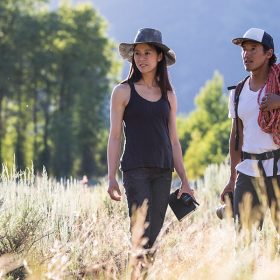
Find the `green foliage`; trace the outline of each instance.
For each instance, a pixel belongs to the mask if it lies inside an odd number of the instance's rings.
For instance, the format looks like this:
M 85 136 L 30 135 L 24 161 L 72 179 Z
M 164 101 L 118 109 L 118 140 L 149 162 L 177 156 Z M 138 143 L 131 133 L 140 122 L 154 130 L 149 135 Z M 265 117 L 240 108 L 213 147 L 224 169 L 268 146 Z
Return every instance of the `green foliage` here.
M 25 201 L 13 206 L 9 211 L 2 212 L 0 216 L 0 224 L 1 228 L 0 233 L 0 255 L 11 253 L 20 253 L 24 250 L 30 249 L 28 248 L 36 239 L 36 231 L 38 227 L 41 223 L 43 219 L 41 215 L 36 211 L 32 205 L 27 205 L 26 201 Z
M 227 98 L 223 93 L 223 81 L 221 76 L 217 73 L 215 73 L 213 79 L 207 82 L 195 99 L 196 109 L 186 117 L 180 117 L 178 123 L 178 130 L 179 138 L 182 144 L 182 148 L 184 155 L 184 161 L 189 177 L 193 179 L 203 175 L 206 167 L 212 163 L 222 163 L 228 152 L 228 140 L 230 128 L 230 121 L 227 117 Z
M 120 75 L 120 63 L 116 60 L 115 43 L 106 36 L 106 23 L 91 5 L 78 5 L 74 8 L 66 3 L 55 11 L 40 9 L 46 1 L 42 0 L 18 0 L 12 1 L 6 0 L 0 2 L 0 51 L 1 55 L 0 74 L 0 162 L 7 162 L 11 166 L 10 162 L 15 153 L 16 164 L 19 169 L 24 169 L 32 160 L 36 170 L 40 170 L 43 166 L 56 177 L 87 174 L 88 176 L 104 174 L 105 167 L 98 160 L 104 158 L 104 145 L 99 144 L 108 121 L 107 105 L 112 85 Z

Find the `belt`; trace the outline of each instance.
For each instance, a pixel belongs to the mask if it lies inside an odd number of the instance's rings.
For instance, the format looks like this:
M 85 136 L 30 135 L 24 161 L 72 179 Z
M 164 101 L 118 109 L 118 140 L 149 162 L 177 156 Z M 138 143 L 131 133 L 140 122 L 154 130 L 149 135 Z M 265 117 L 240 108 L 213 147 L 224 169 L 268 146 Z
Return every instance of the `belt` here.
M 242 160 L 249 159 L 253 159 L 258 160 L 258 167 L 262 176 L 267 177 L 263 165 L 262 161 L 265 160 L 273 158 L 274 159 L 273 168 L 273 176 L 277 176 L 278 171 L 278 167 L 277 164 L 280 158 L 280 149 L 278 149 L 276 150 L 270 151 L 259 154 L 253 154 L 242 151 Z

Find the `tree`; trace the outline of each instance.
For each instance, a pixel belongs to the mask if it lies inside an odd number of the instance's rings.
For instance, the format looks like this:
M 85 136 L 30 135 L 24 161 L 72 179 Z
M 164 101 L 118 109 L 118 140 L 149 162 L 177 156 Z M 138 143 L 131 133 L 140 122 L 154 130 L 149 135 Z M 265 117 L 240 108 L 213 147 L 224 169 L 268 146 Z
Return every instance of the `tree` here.
M 0 71 L 0 162 L 4 161 L 6 155 L 4 151 L 3 146 L 7 130 L 7 122 L 11 112 L 3 107 L 7 105 L 9 100 L 15 98 L 20 105 L 16 110 L 11 113 L 15 113 L 19 116 L 18 120 L 22 120 L 23 114 L 21 103 L 24 98 L 21 94 L 21 90 L 22 82 L 19 80 L 24 77 L 21 72 L 24 59 L 26 42 L 23 33 L 18 32 L 22 26 L 23 17 L 24 18 L 28 17 L 34 10 L 34 6 L 47 2 L 43 0 L 2 0 L 0 3 L 0 52 L 1 56 Z M 22 122 L 17 121 L 16 128 L 19 133 L 16 135 L 15 146 L 16 158 L 19 160 L 20 164 L 24 161 L 23 149 L 20 143 L 23 143 L 24 137 L 21 131 Z
M 84 174 L 91 175 L 99 173 L 98 166 L 98 157 L 100 157 L 98 149 L 99 136 L 104 128 L 108 117 L 105 110 L 109 95 L 111 83 L 115 82 L 120 68 L 115 57 L 113 42 L 106 37 L 106 25 L 104 21 L 91 6 L 81 5 L 73 9 L 63 5 L 58 11 L 61 21 L 61 25 L 58 31 L 59 36 L 56 39 L 56 45 L 60 61 L 57 73 L 59 90 L 58 101 L 58 105 L 52 125 L 52 139 L 54 144 L 53 165 L 53 171 L 56 176 L 64 176 L 73 171 L 80 175 Z
M 223 80 L 220 74 L 216 72 L 213 77 L 213 79 L 207 82 L 195 99 L 196 109 L 185 119 L 185 129 L 180 129 L 185 132 L 180 134 L 180 139 L 184 148 L 184 161 L 189 177 L 193 179 L 203 175 L 206 167 L 211 163 L 219 163 L 223 161 L 228 152 L 228 140 L 230 128 L 230 121 L 227 116 L 227 98 L 223 93 Z M 185 139 L 190 140 L 187 144 Z
M 75 175 L 101 175 L 104 170 L 104 161 L 106 136 L 105 129 L 108 121 L 107 110 L 110 89 L 119 77 L 120 71 L 120 64 L 116 57 L 116 48 L 114 42 L 106 36 L 106 21 L 89 5 L 81 5 L 74 8 L 66 4 L 61 6 L 58 10 L 52 11 L 34 8 L 45 1 L 27 0 L 18 1 L 5 0 L 0 2 L 0 33 L 1 37 L 0 46 L 1 55 L 0 74 L 0 158 L 1 162 L 12 161 L 14 153 L 18 168 L 24 168 L 33 160 L 35 170 L 42 169 L 43 164 L 49 173 L 57 177 Z

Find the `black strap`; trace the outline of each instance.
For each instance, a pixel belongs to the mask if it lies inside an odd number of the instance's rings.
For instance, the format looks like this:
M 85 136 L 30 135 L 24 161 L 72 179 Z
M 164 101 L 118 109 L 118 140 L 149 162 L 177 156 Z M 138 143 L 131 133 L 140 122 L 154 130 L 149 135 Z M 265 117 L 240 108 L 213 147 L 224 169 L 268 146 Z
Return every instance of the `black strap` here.
M 238 111 L 239 97 L 246 81 L 250 76 L 247 76 L 244 80 L 240 81 L 236 87 L 232 86 L 233 87 L 228 87 L 228 90 L 231 90 L 235 88 L 234 102 L 235 118 L 235 149 L 237 152 L 239 145 L 239 134 L 238 119 L 239 119 L 238 115 Z
M 267 151 L 269 152 L 264 152 L 259 154 L 249 153 L 242 151 L 242 158 L 245 159 L 252 159 L 261 160 L 265 160 L 273 158 L 278 157 L 280 156 L 280 149 L 276 149 L 278 150 Z
M 277 176 L 278 170 L 278 166 L 277 164 L 280 158 L 280 149 L 279 149 L 259 154 L 253 154 L 245 152 L 242 152 L 242 160 L 247 159 L 253 159 L 258 160 L 258 167 L 262 176 L 266 177 L 266 173 L 264 169 L 262 161 L 265 160 L 273 158 L 274 159 L 273 164 L 273 176 Z
M 258 166 L 261 178 L 262 177 L 267 177 L 266 174 L 265 170 L 263 166 L 263 164 L 261 160 L 258 161 Z
M 235 86 L 230 86 L 226 88 L 229 90 L 229 91 L 235 89 L 237 87 Z
M 277 176 L 278 170 L 278 165 L 277 164 L 280 158 L 279 154 L 278 156 L 274 158 L 273 169 L 273 176 Z

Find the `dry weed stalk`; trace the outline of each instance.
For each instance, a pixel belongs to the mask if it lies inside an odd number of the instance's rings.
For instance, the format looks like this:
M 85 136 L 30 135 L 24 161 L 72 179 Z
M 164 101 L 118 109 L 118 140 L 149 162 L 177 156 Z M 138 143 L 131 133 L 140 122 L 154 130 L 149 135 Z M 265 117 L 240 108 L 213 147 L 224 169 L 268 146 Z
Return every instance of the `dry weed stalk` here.
M 54 243 L 54 247 L 50 250 L 53 254 L 53 256 L 48 264 L 48 270 L 46 274 L 46 278 L 52 280 L 60 280 L 65 279 L 66 272 L 69 265 L 69 259 L 67 255 L 66 248 L 57 241 Z
M 167 231 L 163 230 L 160 240 L 160 245 L 154 265 L 146 267 L 145 259 L 147 251 L 142 248 L 148 240 L 142 237 L 146 226 L 147 203 L 137 210 L 131 222 L 131 240 L 129 236 L 127 210 L 125 202 L 115 203 L 106 200 L 106 190 L 105 183 L 93 191 L 80 189 L 75 182 L 69 182 L 67 188 L 62 184 L 44 176 L 36 179 L 34 185 L 31 175 L 22 181 L 18 179 L 20 175 L 12 173 L 7 175 L 7 170 L 3 170 L 0 182 L 1 194 L 4 203 L 0 210 L 1 224 L 5 225 L 4 218 L 10 212 L 13 222 L 15 217 L 22 217 L 24 213 L 28 213 L 27 217 L 37 226 L 32 230 L 31 241 L 23 239 L 25 246 L 19 246 L 19 251 L 14 250 L 4 251 L 0 261 L 0 267 L 3 274 L 8 273 L 5 277 L 10 279 L 16 275 L 13 270 L 20 270 L 24 265 L 24 273 L 28 273 L 27 278 L 31 280 L 64 279 L 71 280 L 84 279 L 143 279 L 146 275 L 148 279 L 166 280 L 173 279 L 195 279 L 220 280 L 225 278 L 229 280 L 246 279 L 280 279 L 279 268 L 279 253 L 276 249 L 280 241 L 275 239 L 276 233 L 268 214 L 261 231 L 253 227 L 252 233 L 242 231 L 236 235 L 233 218 L 218 220 L 215 214 L 216 206 L 219 202 L 218 193 L 226 176 L 227 167 L 221 170 L 214 166 L 208 168 L 206 179 L 197 184 L 197 195 L 201 204 L 199 211 L 181 223 L 172 223 L 173 214 L 168 209 L 166 219 Z M 40 223 L 30 211 L 24 211 L 25 207 L 10 208 L 11 205 L 18 205 L 25 200 L 34 208 L 34 213 L 41 213 L 43 218 Z M 21 251 L 29 264 L 17 260 L 4 253 Z M 17 238 L 24 234 L 20 227 L 19 235 L 12 226 L 10 232 Z M 56 245 L 55 236 L 60 236 L 61 242 Z M 17 219 L 19 225 L 23 225 L 25 220 Z M 11 264 L 10 269 L 2 270 L 7 264 Z M 279 188 L 275 194 L 280 201 Z M 3 230 L 1 237 L 8 236 Z M 245 223 L 249 220 L 248 216 L 244 218 Z M 58 234 L 45 234 L 51 231 Z M 246 203 L 242 206 L 247 209 Z
M 128 269 L 131 279 L 143 279 L 143 268 L 145 265 L 145 251 L 144 247 L 148 241 L 146 237 L 143 237 L 144 232 L 148 225 L 146 221 L 146 217 L 148 208 L 148 201 L 144 199 L 142 206 L 134 209 L 132 213 L 131 222 L 131 247 L 129 259 L 129 269 Z
M 23 265 L 23 261 L 17 255 L 13 254 L 5 254 L 1 256 L 0 257 L 0 279 L 10 272 L 15 270 Z

